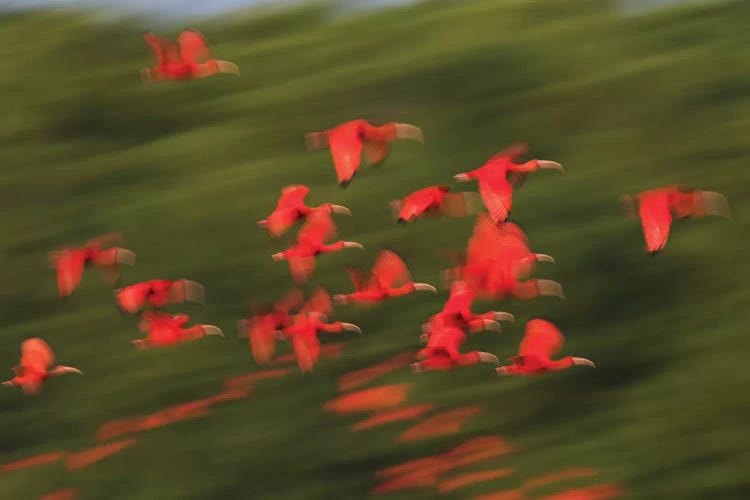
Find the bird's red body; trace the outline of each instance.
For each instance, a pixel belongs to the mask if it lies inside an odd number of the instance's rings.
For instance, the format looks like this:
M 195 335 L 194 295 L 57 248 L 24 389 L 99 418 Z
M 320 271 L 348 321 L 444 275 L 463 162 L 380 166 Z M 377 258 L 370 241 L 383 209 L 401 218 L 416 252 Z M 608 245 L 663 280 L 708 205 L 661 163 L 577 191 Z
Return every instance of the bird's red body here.
M 152 347 L 173 346 L 183 342 L 197 339 L 206 335 L 205 325 L 196 325 L 184 329 L 184 325 L 190 320 L 190 316 L 183 314 L 173 315 L 158 311 L 151 311 L 143 314 L 140 327 L 142 331 L 147 332 L 147 337 L 138 345 Z
M 518 356 L 511 358 L 514 364 L 503 368 L 505 374 L 512 375 L 516 374 L 523 375 L 529 375 L 540 374 L 552 370 L 560 370 L 568 368 L 575 364 L 575 358 L 568 356 L 558 360 L 552 360 L 551 356 L 560 350 L 564 342 L 563 334 L 553 323 L 542 319 L 533 319 L 527 322 L 525 335 L 520 344 Z
M 428 212 L 435 212 L 441 209 L 442 204 L 449 192 L 450 188 L 446 185 L 432 186 L 415 191 L 403 199 L 401 208 L 398 219 L 406 221 L 410 221 Z
M 16 376 L 2 384 L 6 386 L 19 386 L 27 394 L 35 395 L 39 393 L 44 382 L 52 375 L 61 375 L 65 373 L 82 373 L 73 367 L 61 366 L 50 368 L 55 359 L 54 353 L 48 344 L 40 338 L 31 338 L 21 343 L 21 357 L 19 366 L 12 368 Z
M 135 256 L 130 251 L 118 247 L 102 248 L 122 238 L 120 234 L 112 234 L 93 239 L 86 243 L 83 247 L 71 249 L 67 248 L 56 251 L 50 253 L 51 263 L 56 267 L 58 291 L 60 296 L 70 296 L 80 284 L 85 268 L 94 265 L 102 272 L 112 285 L 119 279 L 120 273 L 119 265 L 126 254 Z
M 382 250 L 379 255 L 368 277 L 366 273 L 356 268 L 347 268 L 347 272 L 355 288 L 355 293 L 336 296 L 343 303 L 352 302 L 379 302 L 391 297 L 397 297 L 412 293 L 416 290 L 411 273 L 403 260 L 395 252 L 388 250 Z
M 259 223 L 266 227 L 270 234 L 274 237 L 280 237 L 285 233 L 298 221 L 303 219 L 312 212 L 316 210 L 323 210 L 331 213 L 334 207 L 331 203 L 323 204 L 317 207 L 310 207 L 305 204 L 305 199 L 310 190 L 307 186 L 301 185 L 290 185 L 283 188 L 275 210 L 265 219 Z
M 389 154 L 389 142 L 401 138 L 413 138 L 421 141 L 421 131 L 412 126 L 406 131 L 404 124 L 388 123 L 381 126 L 376 126 L 363 119 L 358 119 L 346 122 L 326 131 L 308 134 L 308 146 L 313 141 L 315 148 L 327 145 L 330 149 L 339 184 L 343 187 L 347 187 L 360 166 L 363 149 L 368 163 L 375 165 L 382 163 Z
M 241 321 L 241 334 L 247 334 L 250 343 L 250 347 L 255 360 L 259 364 L 268 363 L 274 355 L 276 342 L 276 332 L 282 330 L 291 324 L 292 318 L 292 310 L 301 305 L 302 299 L 301 291 L 294 290 L 268 308 L 256 312 L 250 321 Z
M 463 354 L 459 352 L 460 346 L 466 341 L 466 335 L 461 329 L 454 326 L 446 325 L 435 325 L 429 336 L 428 342 L 426 347 L 418 352 L 417 356 L 419 369 L 422 371 L 429 370 L 449 370 L 459 366 L 469 366 L 482 362 L 479 351 L 473 351 Z
M 477 180 L 479 184 L 479 190 L 489 213 L 495 223 L 505 221 L 512 209 L 513 183 L 523 175 L 535 171 L 539 168 L 539 160 L 531 160 L 522 164 L 517 164 L 512 161 L 526 152 L 526 148 L 522 146 L 516 146 L 503 151 L 494 156 L 479 168 L 466 173 L 467 178 Z M 509 179 L 509 174 L 516 174 L 516 179 Z
M 158 65 L 147 69 L 147 73 L 151 81 L 169 80 L 183 81 L 215 75 L 221 72 L 221 66 L 223 62 L 213 58 L 207 43 L 203 36 L 193 30 L 188 30 L 181 33 L 177 43 L 152 33 L 145 34 L 144 38 L 154 51 L 158 61 Z
M 452 285 L 449 299 L 446 302 L 441 312 L 431 317 L 429 323 L 430 327 L 429 331 L 444 325 L 451 326 L 462 329 L 476 330 L 481 328 L 486 320 L 494 320 L 496 314 L 492 311 L 481 314 L 476 314 L 471 311 L 471 305 L 476 295 L 474 291 L 463 281 L 457 281 Z
M 154 308 L 161 308 L 171 303 L 176 303 L 183 302 L 189 298 L 190 294 L 187 290 L 188 287 L 199 287 L 202 289 L 199 284 L 186 280 L 183 279 L 179 280 L 151 280 L 134 284 L 124 288 L 116 292 L 116 299 L 120 307 L 125 311 L 133 314 L 145 307 L 150 306 Z

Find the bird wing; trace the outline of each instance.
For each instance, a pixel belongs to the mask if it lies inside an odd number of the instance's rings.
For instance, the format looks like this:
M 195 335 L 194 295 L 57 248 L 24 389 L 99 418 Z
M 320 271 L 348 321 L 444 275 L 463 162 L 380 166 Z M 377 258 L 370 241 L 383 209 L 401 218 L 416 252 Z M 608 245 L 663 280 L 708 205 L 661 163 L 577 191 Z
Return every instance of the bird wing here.
M 363 143 L 359 136 L 353 134 L 347 129 L 341 131 L 335 130 L 329 134 L 329 144 L 339 184 L 350 181 L 360 166 Z
M 299 243 L 306 242 L 316 245 L 321 245 L 332 238 L 336 237 L 337 233 L 335 224 L 330 214 L 325 210 L 318 209 L 311 212 L 307 217 L 304 224 L 298 234 L 297 240 Z
M 200 64 L 212 59 L 211 51 L 205 38 L 197 30 L 186 30 L 180 33 L 178 40 L 180 50 L 180 54 L 183 61 L 190 64 Z
M 181 62 L 180 47 L 174 42 L 168 39 L 155 34 L 156 33 L 147 33 L 143 37 L 153 50 L 159 65 L 163 65 L 171 63 L 177 63 Z
M 21 355 L 20 366 L 24 368 L 43 373 L 45 373 L 50 365 L 54 362 L 55 358 L 54 354 L 51 348 L 44 340 L 35 337 L 22 342 L 21 347 Z
M 355 292 L 364 291 L 368 286 L 368 274 L 361 269 L 354 267 L 350 266 L 345 268 L 345 270 L 348 275 L 354 286 Z
M 301 185 L 289 185 L 283 189 L 277 205 L 277 210 L 288 209 L 290 208 L 295 209 L 304 204 L 304 201 L 310 190 L 307 186 Z
M 372 275 L 377 281 L 381 287 L 386 289 L 399 287 L 413 280 L 412 275 L 403 259 L 391 250 L 382 250 L 378 256 L 372 270 Z
M 542 319 L 533 319 L 527 322 L 525 335 L 520 344 L 519 351 L 519 356 L 534 356 L 541 359 L 548 359 L 562 348 L 564 342 L 564 338 L 560 330 L 550 322 Z
M 320 287 L 316 287 L 302 309 L 302 312 L 309 313 L 317 313 L 325 315 L 330 315 L 333 311 L 333 304 L 330 296 L 324 288 Z
M 258 319 L 253 320 L 249 333 L 249 338 L 253 356 L 257 363 L 262 364 L 269 362 L 272 358 L 275 351 L 276 337 L 272 324 L 266 318 Z
M 643 233 L 649 253 L 663 249 L 668 239 L 670 232 L 672 217 L 667 200 L 668 195 L 665 191 L 664 193 L 650 193 L 639 198 L 639 207 L 638 207 L 642 224 Z
M 131 314 L 135 313 L 145 305 L 147 295 L 151 287 L 150 282 L 143 282 L 125 287 L 116 293 L 116 300 L 119 306 L 125 311 Z
M 490 160 L 512 160 L 527 153 L 528 151 L 528 145 L 525 143 L 514 143 L 501 150 L 493 155 Z
M 371 165 L 378 165 L 384 162 L 388 156 L 390 151 L 390 148 L 387 142 L 372 140 L 365 140 L 363 147 L 366 160 Z
M 399 215 L 402 218 L 409 220 L 412 218 L 417 217 L 425 213 L 436 200 L 436 187 L 428 187 L 413 192 L 404 198 L 402 206 Z
M 512 204 L 512 188 L 509 186 L 497 186 L 487 182 L 479 182 L 479 191 L 486 207 L 493 220 L 497 222 L 506 220 Z
M 85 265 L 85 251 L 80 249 L 75 250 L 63 250 L 57 253 L 55 261 L 56 262 L 58 289 L 60 296 L 69 296 L 80 284 Z
M 481 213 L 478 217 L 475 224 L 473 233 L 469 240 L 467 247 L 467 265 L 476 266 L 480 266 L 489 265 L 492 259 L 493 254 L 499 246 L 500 240 L 497 227 L 489 215 L 485 213 Z

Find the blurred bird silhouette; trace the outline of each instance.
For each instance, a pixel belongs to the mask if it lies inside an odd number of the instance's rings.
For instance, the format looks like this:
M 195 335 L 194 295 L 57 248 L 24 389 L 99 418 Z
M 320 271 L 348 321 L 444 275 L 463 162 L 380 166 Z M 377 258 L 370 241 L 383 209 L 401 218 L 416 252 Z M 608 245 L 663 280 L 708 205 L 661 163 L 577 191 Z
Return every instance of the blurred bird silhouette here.
M 305 199 L 310 190 L 307 186 L 301 185 L 288 185 L 283 188 L 275 210 L 265 219 L 258 221 L 258 225 L 266 228 L 272 237 L 280 237 L 285 233 L 298 221 L 304 218 L 314 210 L 327 210 L 331 213 L 342 213 L 347 215 L 351 215 L 350 210 L 346 207 L 328 203 L 315 207 L 308 207 L 305 203 Z
M 83 374 L 78 368 L 60 365 L 49 368 L 56 358 L 50 346 L 43 339 L 35 337 L 25 340 L 21 345 L 21 357 L 19 366 L 14 367 L 15 377 L 1 384 L 7 387 L 20 386 L 26 395 L 35 395 L 40 393 L 43 383 L 51 376 L 57 376 L 69 373 Z

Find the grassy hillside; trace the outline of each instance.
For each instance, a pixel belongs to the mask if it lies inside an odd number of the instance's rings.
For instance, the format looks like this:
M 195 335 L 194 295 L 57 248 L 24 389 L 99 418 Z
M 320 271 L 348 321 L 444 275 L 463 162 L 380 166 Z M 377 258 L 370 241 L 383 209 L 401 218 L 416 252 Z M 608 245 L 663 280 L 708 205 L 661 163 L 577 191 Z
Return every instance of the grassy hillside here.
M 440 308 L 447 295 L 415 294 L 365 310 L 341 306 L 335 318 L 360 324 L 365 335 L 346 334 L 341 359 L 324 358 L 312 376 L 290 375 L 257 383 L 249 397 L 212 406 L 209 415 L 138 433 L 135 445 L 89 468 L 69 471 L 61 461 L 0 475 L 0 498 L 32 499 L 59 488 L 75 488 L 83 499 L 299 499 L 364 498 L 376 484 L 375 471 L 416 458 L 443 453 L 475 436 L 503 435 L 516 450 L 492 460 L 495 466 L 516 468 L 508 477 L 447 492 L 446 499 L 520 488 L 524 479 L 572 467 L 594 468 L 598 476 L 542 487 L 528 494 L 534 498 L 576 486 L 616 483 L 632 498 L 747 498 L 750 455 L 746 314 L 749 191 L 750 73 L 746 28 L 750 5 L 743 1 L 623 19 L 603 0 L 486 1 L 437 1 L 330 25 L 323 7 L 307 7 L 272 16 L 207 20 L 199 26 L 218 56 L 238 63 L 244 74 L 184 84 L 141 86 L 138 71 L 152 61 L 140 34 L 146 23 L 96 24 L 88 14 L 33 13 L 0 18 L 0 190 L 2 361 L 10 378 L 23 338 L 42 335 L 56 350 L 59 362 L 82 368 L 87 376 L 55 378 L 34 400 L 9 389 L 0 397 L 0 447 L 3 463 L 59 450 L 76 452 L 98 444 L 94 436 L 103 423 L 214 395 L 226 378 L 256 370 L 246 342 L 235 338 L 235 321 L 244 316 L 247 298 L 272 299 L 290 288 L 288 266 L 270 259 L 285 243 L 271 240 L 254 223 L 272 211 L 281 187 L 292 182 L 311 186 L 310 204 L 332 201 L 352 208 L 353 218 L 337 217 L 341 236 L 364 243 L 366 251 L 350 250 L 320 257 L 315 280 L 335 293 L 350 291 L 343 265 L 370 266 L 379 248 L 391 247 L 403 254 L 418 280 L 435 282 L 448 262 L 440 251 L 464 246 L 472 220 L 428 219 L 403 227 L 392 222 L 387 202 L 426 185 L 451 181 L 452 174 L 477 167 L 508 142 L 528 141 L 532 156 L 560 161 L 567 173 L 534 173 L 516 195 L 512 217 L 526 229 L 535 250 L 553 255 L 558 264 L 541 266 L 536 275 L 562 282 L 568 299 L 476 305 L 476 309 L 503 308 L 518 317 L 501 335 L 489 333 L 472 338 L 469 347 L 513 356 L 528 318 L 542 314 L 552 317 L 568 336 L 564 353 L 589 357 L 598 365 L 530 379 L 499 379 L 488 366 L 415 377 L 404 367 L 369 385 L 410 383 L 409 403 L 433 403 L 440 411 L 477 404 L 483 409 L 459 433 L 410 443 L 394 442 L 413 422 L 400 422 L 352 433 L 351 426 L 366 417 L 340 416 L 322 409 L 336 395 L 339 376 L 416 348 L 421 322 Z M 139 336 L 136 319 L 118 313 L 107 285 L 91 270 L 70 299 L 57 298 L 54 272 L 46 267 L 47 252 L 119 228 L 138 257 L 137 267 L 125 271 L 125 284 L 152 278 L 192 278 L 206 285 L 207 305 L 170 308 L 224 328 L 228 339 L 210 338 L 167 351 L 137 352 L 129 342 Z M 735 218 L 677 222 L 663 255 L 646 258 L 639 224 L 622 218 L 617 196 L 679 181 L 728 196 Z M 303 134 L 358 117 L 415 123 L 423 128 L 427 144 L 398 142 L 386 163 L 378 169 L 365 166 L 347 190 L 339 189 L 328 152 L 306 152 Z M 395 491 L 384 498 L 436 498 L 435 488 Z

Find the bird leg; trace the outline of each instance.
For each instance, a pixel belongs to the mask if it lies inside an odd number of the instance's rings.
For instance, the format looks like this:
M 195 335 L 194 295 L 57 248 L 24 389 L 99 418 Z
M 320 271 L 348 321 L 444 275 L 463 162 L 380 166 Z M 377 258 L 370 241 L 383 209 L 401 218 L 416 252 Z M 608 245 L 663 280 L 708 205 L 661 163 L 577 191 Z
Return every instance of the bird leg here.
M 421 129 L 413 125 L 404 123 L 396 123 L 396 135 L 398 139 L 409 139 L 424 143 L 424 139 L 423 134 Z

